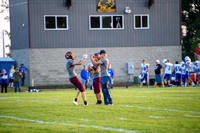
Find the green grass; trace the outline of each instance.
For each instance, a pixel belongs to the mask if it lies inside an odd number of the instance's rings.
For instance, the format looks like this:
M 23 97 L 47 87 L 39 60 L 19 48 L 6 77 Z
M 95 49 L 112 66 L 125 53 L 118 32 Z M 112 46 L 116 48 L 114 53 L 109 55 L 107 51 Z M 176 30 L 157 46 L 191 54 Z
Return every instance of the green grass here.
M 196 87 L 180 88 L 173 87 L 175 88 L 145 88 L 141 89 L 135 88 L 119 88 L 111 90 L 114 106 L 95 105 L 96 101 L 93 91 L 87 90 L 86 93 L 89 104 L 88 106 L 83 106 L 83 102 L 81 96 L 79 99 L 79 105 L 75 107 L 72 103 L 77 91 L 73 90 L 47 91 L 36 93 L 16 93 L 10 92 L 6 94 L 0 94 L 0 132 L 8 132 L 25 133 L 30 132 L 39 133 L 44 132 L 48 133 L 55 132 L 70 132 L 74 133 L 79 132 L 133 132 L 142 132 L 153 133 L 168 132 L 193 133 L 200 132 L 200 88 Z

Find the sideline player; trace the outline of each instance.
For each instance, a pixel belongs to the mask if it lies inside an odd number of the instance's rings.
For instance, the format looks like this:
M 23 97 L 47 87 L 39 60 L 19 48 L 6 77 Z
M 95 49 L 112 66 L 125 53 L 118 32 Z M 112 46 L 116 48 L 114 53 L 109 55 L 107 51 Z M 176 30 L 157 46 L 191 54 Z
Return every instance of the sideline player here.
M 186 80 L 186 67 L 184 62 L 182 61 L 180 62 L 181 66 L 181 85 L 184 86 L 185 86 Z
M 107 86 L 108 83 L 110 78 L 110 73 L 109 75 L 108 70 L 109 60 L 105 57 L 107 57 L 107 54 L 105 50 L 101 50 L 100 52 L 100 56 L 101 58 L 98 62 L 94 60 L 93 55 L 92 53 L 90 56 L 91 61 L 94 66 L 100 65 L 101 73 L 101 84 L 102 90 L 104 97 L 104 104 L 107 105 L 113 105 L 113 104 L 110 91 Z
M 195 65 L 194 70 L 196 74 L 196 78 L 197 76 L 196 81 L 196 85 L 199 86 L 200 76 L 200 68 L 199 61 L 195 61 Z
M 165 70 L 163 78 L 165 84 L 169 83 L 168 84 L 168 87 L 171 87 L 170 83 L 170 79 L 172 72 L 172 68 L 173 64 L 169 62 L 171 61 L 168 59 L 166 63 L 164 65 Z
M 92 66 L 92 70 L 89 66 L 88 68 L 89 72 L 93 72 L 93 83 L 94 93 L 96 94 L 97 102 L 96 104 L 102 104 L 102 100 L 101 85 L 101 78 L 100 69 L 99 65 L 95 65 L 97 66 Z M 98 62 L 101 58 L 99 54 L 97 53 L 95 53 L 93 57 L 96 62 Z
M 149 88 L 149 73 L 148 75 L 149 71 L 149 65 L 150 64 L 146 63 L 146 60 L 142 60 L 141 69 L 141 73 L 145 74 L 144 75 L 143 79 L 141 79 L 140 86 L 141 89 L 143 85 L 143 81 L 145 80 L 147 84 L 147 88 Z
M 82 59 L 80 61 L 76 62 L 74 61 L 76 57 L 75 56 L 72 52 L 68 51 L 70 52 L 68 52 L 65 54 L 65 58 L 67 59 L 66 63 L 66 67 L 69 75 L 69 81 L 76 86 L 79 90 L 77 93 L 75 100 L 73 102 L 74 105 L 78 105 L 78 102 L 77 102 L 80 95 L 81 94 L 82 94 L 83 102 L 84 100 L 84 105 L 88 105 L 87 102 L 86 97 L 85 90 L 82 84 L 78 78 L 77 79 L 77 74 L 75 72 L 75 65 L 81 65 L 86 60 L 87 56 L 87 54 L 84 54 Z
M 180 86 L 181 86 L 181 63 L 180 65 L 178 61 L 176 61 L 174 65 L 175 76 L 176 78 L 176 83 L 177 87 Z
M 195 86 L 194 82 L 191 80 L 190 76 L 192 68 L 192 65 L 191 60 L 187 55 L 185 58 L 186 72 L 186 80 L 185 87 L 187 87 L 187 85 L 189 85 L 190 82 L 192 86 Z

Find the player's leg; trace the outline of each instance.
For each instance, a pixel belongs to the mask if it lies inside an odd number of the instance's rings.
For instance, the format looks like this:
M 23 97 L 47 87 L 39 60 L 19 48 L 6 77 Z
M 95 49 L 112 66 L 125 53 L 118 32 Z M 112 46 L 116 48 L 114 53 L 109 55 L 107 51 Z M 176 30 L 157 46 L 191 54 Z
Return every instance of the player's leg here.
M 81 92 L 83 100 L 84 101 L 84 105 L 87 105 L 86 95 L 85 94 L 85 90 L 79 79 L 76 77 L 73 78 L 70 78 L 70 82 L 76 86 L 79 90 L 80 92 L 77 93 L 75 100 L 73 103 L 75 104 L 73 105 L 77 105 L 79 104 L 75 101 L 78 100 L 78 98 L 80 95 Z
M 140 87 L 138 88 L 142 88 L 143 84 L 143 82 L 144 78 L 142 79 L 141 79 L 140 83 Z
M 97 104 L 102 104 L 102 97 L 101 90 L 100 77 L 99 78 L 95 78 L 93 81 L 93 84 L 94 92 L 96 95 L 97 100 Z
M 149 74 L 146 74 L 146 79 L 145 79 L 147 84 L 147 88 L 149 88 Z
M 169 88 L 171 85 L 170 84 L 170 80 L 171 74 L 167 74 L 167 80 Z

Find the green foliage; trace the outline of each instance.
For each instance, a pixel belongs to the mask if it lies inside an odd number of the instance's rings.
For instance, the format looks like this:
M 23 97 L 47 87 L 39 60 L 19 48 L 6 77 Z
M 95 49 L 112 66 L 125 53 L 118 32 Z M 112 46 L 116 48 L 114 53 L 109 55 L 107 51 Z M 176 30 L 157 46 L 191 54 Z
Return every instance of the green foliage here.
M 186 36 L 183 36 L 182 40 L 183 42 L 183 57 L 188 56 L 190 56 L 193 60 L 194 58 L 194 54 L 195 48 L 197 45 L 197 38 L 199 38 L 200 37 L 198 33 L 198 32 L 200 29 L 200 23 L 199 25 L 200 19 L 200 0 L 182 0 L 182 24 L 187 27 L 186 32 Z
M 83 106 L 83 101 L 81 95 L 78 101 L 79 105 L 75 107 L 72 103 L 77 92 L 74 90 L 41 92 L 37 93 L 9 93 L 0 95 L 0 132 L 14 132 L 18 133 L 25 132 L 43 133 L 56 132 L 71 132 L 76 133 L 81 132 L 85 133 L 90 132 L 97 132 L 101 133 L 108 132 L 128 132 L 163 133 L 169 132 L 174 133 L 178 132 L 183 133 L 194 133 L 200 131 L 200 107 L 199 109 L 200 101 L 200 90 L 196 87 L 186 87 L 188 88 L 181 87 L 175 88 L 151 88 L 147 89 L 129 88 L 130 89 L 122 88 L 116 88 L 111 91 L 114 104 L 113 106 L 97 105 L 95 95 L 93 91 L 87 90 L 86 94 L 89 105 L 87 106 Z

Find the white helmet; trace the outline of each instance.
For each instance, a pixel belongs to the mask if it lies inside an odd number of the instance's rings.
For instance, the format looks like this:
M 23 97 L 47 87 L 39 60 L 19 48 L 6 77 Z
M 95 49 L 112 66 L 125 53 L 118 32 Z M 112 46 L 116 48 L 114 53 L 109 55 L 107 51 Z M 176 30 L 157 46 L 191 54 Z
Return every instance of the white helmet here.
M 140 73 L 138 77 L 139 79 L 143 79 L 145 75 L 146 74 Z
M 180 64 L 184 64 L 183 60 L 182 62 L 181 60 Z
M 190 61 L 192 60 L 188 57 L 190 56 L 186 56 L 185 59 L 185 63 L 186 61 Z
M 195 64 L 199 64 L 199 61 L 195 61 Z
M 175 77 L 171 77 L 171 80 L 174 81 L 175 81 Z
M 161 61 L 165 64 L 167 61 L 167 59 L 163 59 L 163 61 Z

